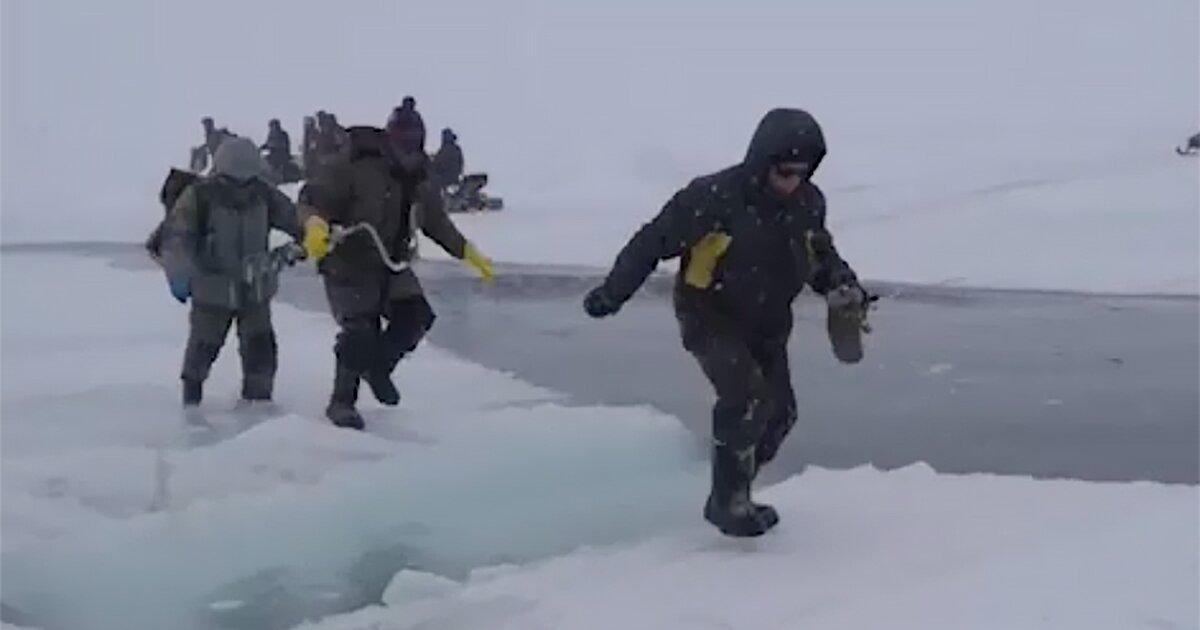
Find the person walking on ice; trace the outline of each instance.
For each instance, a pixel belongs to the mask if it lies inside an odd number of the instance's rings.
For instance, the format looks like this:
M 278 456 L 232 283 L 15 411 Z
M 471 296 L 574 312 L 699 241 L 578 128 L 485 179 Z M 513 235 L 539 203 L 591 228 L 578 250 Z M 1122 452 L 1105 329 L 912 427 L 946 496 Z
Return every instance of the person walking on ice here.
M 836 358 L 850 364 L 862 359 L 866 309 L 873 300 L 835 247 L 825 221 L 825 196 L 811 179 L 827 152 L 823 132 L 814 117 L 801 109 L 770 110 L 760 121 L 742 161 L 719 172 L 695 179 L 673 195 L 656 217 L 641 227 L 621 250 L 603 283 L 588 293 L 582 306 L 594 319 L 614 315 L 639 288 L 661 260 L 682 257 L 672 297 L 684 348 L 693 355 L 717 394 L 712 411 L 711 490 L 703 511 L 704 518 L 727 536 L 750 537 L 763 535 L 780 521 L 775 508 L 751 500 L 751 484 L 762 467 L 773 459 L 797 418 L 786 347 L 793 327 L 792 303 L 806 285 L 828 300 L 827 327 Z

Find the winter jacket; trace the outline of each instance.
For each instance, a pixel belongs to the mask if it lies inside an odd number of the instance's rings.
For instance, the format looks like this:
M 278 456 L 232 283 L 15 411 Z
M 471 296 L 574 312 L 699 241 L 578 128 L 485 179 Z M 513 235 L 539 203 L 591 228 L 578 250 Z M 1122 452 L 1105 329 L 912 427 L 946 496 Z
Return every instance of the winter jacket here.
M 437 187 L 444 188 L 452 184 L 457 183 L 463 174 L 464 166 L 464 159 L 461 147 L 455 142 L 443 143 L 432 162 L 432 177 Z
M 299 241 L 303 236 L 295 207 L 289 198 L 260 178 L 240 181 L 224 175 L 214 175 L 200 180 L 185 189 L 175 203 L 164 225 L 162 247 L 164 266 L 170 276 L 182 276 L 190 279 L 192 298 L 196 303 L 234 309 L 271 300 L 277 289 L 277 278 L 261 272 L 269 247 L 268 236 L 272 228 L 280 230 Z
M 835 248 L 825 222 L 825 198 L 817 186 L 806 178 L 787 198 L 775 198 L 764 186 L 768 170 L 774 161 L 808 162 L 810 178 L 826 154 L 821 128 L 807 112 L 779 108 L 768 113 L 759 124 L 742 162 L 716 173 L 697 178 L 670 199 L 655 218 L 640 228 L 619 254 L 602 288 L 608 299 L 620 304 L 629 299 L 661 260 L 682 257 L 676 281 L 675 306 L 681 317 L 738 329 L 752 338 L 787 338 L 793 325 L 792 302 L 806 284 L 821 294 L 856 278 Z
M 413 235 L 411 221 L 415 218 L 420 229 L 453 257 L 462 259 L 467 242 L 445 212 L 441 197 L 428 181 L 429 158 L 423 153 L 416 154 L 416 163 L 404 165 L 392 157 L 382 129 L 360 126 L 348 129 L 350 148 L 343 157 L 323 167 L 303 187 L 299 196 L 302 214 L 315 213 L 331 224 L 348 227 L 364 222 L 374 227 L 387 247 L 389 257 L 397 261 L 410 261 Z M 339 284 L 369 283 L 391 273 L 382 261 L 369 235 L 360 232 L 349 236 L 335 247 L 319 265 L 320 272 L 330 281 Z M 402 274 L 401 292 L 420 293 L 419 286 L 410 270 Z

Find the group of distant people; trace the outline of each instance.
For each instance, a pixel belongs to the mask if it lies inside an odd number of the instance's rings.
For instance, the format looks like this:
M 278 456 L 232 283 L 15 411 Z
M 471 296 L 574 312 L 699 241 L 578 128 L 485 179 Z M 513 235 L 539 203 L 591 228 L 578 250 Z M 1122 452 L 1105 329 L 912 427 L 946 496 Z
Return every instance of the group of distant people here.
M 291 138 L 278 119 L 270 119 L 265 142 L 258 147 L 276 183 L 292 183 L 310 178 L 321 166 L 335 161 L 350 149 L 349 135 L 333 113 L 321 109 L 313 115 L 304 117 L 299 162 L 293 156 Z M 451 128 L 444 128 L 441 133 L 441 145 L 431 157 L 429 168 L 429 179 L 436 189 L 443 191 L 460 182 L 464 171 L 464 156 L 456 134 Z M 191 170 L 200 173 L 209 170 L 217 149 L 225 139 L 238 136 L 224 127 L 217 127 L 213 118 L 205 116 L 202 121 L 204 144 L 193 148 L 190 164 Z M 423 118 L 416 108 L 416 99 L 407 95 L 393 111 L 390 118 L 405 121 L 414 129 L 413 144 L 423 148 L 425 144 L 425 127 Z

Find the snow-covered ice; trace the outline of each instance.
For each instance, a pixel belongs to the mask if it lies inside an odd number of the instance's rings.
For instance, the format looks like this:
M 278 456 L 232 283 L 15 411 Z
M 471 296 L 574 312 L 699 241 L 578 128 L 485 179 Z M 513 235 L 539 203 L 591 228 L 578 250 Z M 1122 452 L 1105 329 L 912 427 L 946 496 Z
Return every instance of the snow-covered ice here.
M 780 507 L 785 521 L 771 536 L 752 542 L 719 540 L 702 526 L 687 527 L 631 545 L 589 548 L 523 567 L 480 569 L 461 582 L 410 572 L 399 574 L 385 595 L 386 605 L 302 627 L 306 630 L 406 630 L 415 628 L 521 630 L 793 629 L 870 630 L 879 628 L 1004 630 L 1045 628 L 1086 630 L 1179 629 L 1200 627 L 1198 615 L 1196 492 L 1194 488 L 1030 480 L 979 475 L 943 477 L 920 465 L 888 473 L 864 469 L 845 472 L 814 471 L 771 488 L 762 495 Z
M 737 543 L 722 538 L 698 519 L 708 477 L 698 445 L 677 421 L 647 408 L 570 407 L 560 396 L 424 346 L 399 372 L 406 402 L 398 411 L 368 406 L 368 434 L 336 430 L 320 419 L 334 328 L 326 316 L 276 307 L 282 349 L 278 412 L 265 418 L 229 410 L 236 387 L 236 351 L 227 346 L 212 381 L 208 428 L 186 426 L 177 411 L 176 372 L 186 312 L 168 297 L 159 273 L 106 268 L 99 259 L 7 254 L 3 257 L 2 448 L 3 603 L 47 628 L 270 628 L 371 604 L 391 603 L 323 621 L 323 628 L 406 628 L 795 627 L 917 627 L 1196 628 L 1198 496 L 1196 487 L 939 476 L 920 466 L 895 472 L 814 470 L 765 491 L 786 519 L 778 532 L 757 542 Z M 63 308 L 61 293 L 46 288 L 69 287 L 79 308 Z
M 210 1 L 203 5 L 153 0 L 123 0 L 96 11 L 90 1 L 7 0 L 3 5 L 3 241 L 140 240 L 160 216 L 156 193 L 169 165 L 181 163 L 198 140 L 201 115 L 261 140 L 269 117 L 279 117 L 298 142 L 301 117 L 324 107 L 345 122 L 379 124 L 404 94 L 415 94 L 435 144 L 439 129 L 451 125 L 460 136 L 469 169 L 486 171 L 509 208 L 498 214 L 460 219 L 485 252 L 505 262 L 608 265 L 625 239 L 689 178 L 721 168 L 742 156 L 756 120 L 770 107 L 788 105 L 809 108 L 825 126 L 831 151 L 817 178 L 829 197 L 830 219 L 844 251 L 866 278 L 975 285 L 1132 292 L 1200 293 L 1200 170 L 1196 159 L 1176 156 L 1172 149 L 1200 127 L 1200 60 L 1194 43 L 1200 8 L 1194 1 L 1075 0 L 982 2 L 861 0 L 820 3 L 702 0 L 683 10 L 671 3 L 542 1 L 397 4 L 366 0 L 329 8 L 325 3 Z M 342 33 L 341 45 L 309 45 Z M 87 168 L 72 168 L 64 186 L 64 159 Z
M 275 598 L 244 604 L 240 619 L 270 611 L 277 620 L 366 598 L 386 584 L 387 572 L 408 566 L 457 576 L 481 564 L 543 557 L 588 542 L 614 542 L 689 520 L 705 489 L 695 441 L 675 420 L 646 408 L 571 408 L 557 395 L 425 347 L 398 372 L 406 400 L 399 412 L 367 405 L 368 434 L 337 430 L 321 418 L 332 366 L 333 321 L 327 316 L 275 308 L 282 358 L 276 398 L 283 409 L 270 417 L 232 410 L 239 371 L 233 335 L 210 382 L 209 428 L 184 424 L 178 409 L 177 373 L 187 313 L 168 296 L 160 273 L 108 269 L 100 259 L 5 254 L 0 265 L 3 276 L 2 374 L 3 602 L 67 628 L 206 627 L 197 616 L 211 604 L 245 598 L 260 588 Z M 70 287 L 74 308 L 64 308 L 61 294 L 46 287 Z
M 596 628 L 1198 628 L 1197 487 L 937 475 L 922 466 L 891 472 L 810 470 L 764 491 L 781 509 L 784 525 L 758 542 L 729 542 L 698 521 L 707 478 L 702 445 L 674 419 L 649 408 L 572 406 L 565 397 L 424 346 L 397 373 L 405 403 L 396 410 L 367 405 L 368 433 L 337 431 L 320 418 L 331 377 L 333 324 L 329 316 L 276 307 L 281 357 L 276 410 L 234 410 L 238 370 L 232 335 L 210 383 L 205 424 L 186 424 L 179 415 L 177 380 L 187 310 L 171 301 L 159 273 L 109 268 L 101 258 L 5 253 L 0 260 L 0 575 L 6 628 L 280 628 L 329 613 L 367 607 L 308 626 L 313 629 Z M 1200 290 L 1200 167 L 1170 150 L 1200 126 L 1200 59 L 1194 45 L 1200 6 L 1190 0 L 1013 0 L 1002 2 L 851 0 L 825 4 L 702 0 L 680 7 L 629 0 L 590 2 L 353 3 L 125 0 L 121 2 L 6 0 L 1 6 L 0 241 L 140 241 L 161 217 L 156 194 L 169 166 L 184 162 L 204 114 L 257 139 L 274 116 L 299 140 L 301 116 L 327 108 L 346 124 L 379 123 L 404 94 L 416 94 L 433 139 L 444 125 L 457 129 L 470 170 L 487 170 L 507 210 L 455 219 L 498 262 L 607 266 L 628 236 L 688 179 L 736 161 L 761 113 L 779 104 L 808 108 L 824 123 L 831 151 L 819 174 L 841 249 L 865 278 L 1005 287 L 1197 294 Z M 943 378 L 952 366 L 930 365 L 930 378 Z M 444 257 L 427 241 L 423 255 Z

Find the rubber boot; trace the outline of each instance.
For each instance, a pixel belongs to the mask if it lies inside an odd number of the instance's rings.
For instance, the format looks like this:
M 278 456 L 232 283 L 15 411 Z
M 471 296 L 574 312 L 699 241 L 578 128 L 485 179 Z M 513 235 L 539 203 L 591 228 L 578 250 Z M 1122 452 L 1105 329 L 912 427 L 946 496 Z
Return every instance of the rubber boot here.
M 181 378 L 182 386 L 182 405 L 186 408 L 199 406 L 202 400 L 203 394 L 203 382 L 195 379 Z
M 365 428 L 364 420 L 355 407 L 357 401 L 359 385 L 359 378 L 357 374 L 338 365 L 336 371 L 333 390 L 329 404 L 326 410 L 326 417 L 337 427 L 361 430 Z
M 381 371 L 375 371 L 366 375 L 365 379 L 375 398 L 382 404 L 388 406 L 395 406 L 399 404 L 400 400 L 400 394 L 393 381 L 389 373 Z
M 779 523 L 779 516 L 776 510 L 768 505 L 755 503 L 750 499 L 751 483 L 755 473 L 754 446 L 739 450 L 724 445 L 717 445 L 712 452 L 712 488 L 704 509 L 704 518 L 725 535 L 733 537 L 760 537 Z
M 251 377 L 243 380 L 241 395 L 243 401 L 254 403 L 263 402 L 270 402 L 273 396 L 272 385 L 269 380 L 258 377 Z

